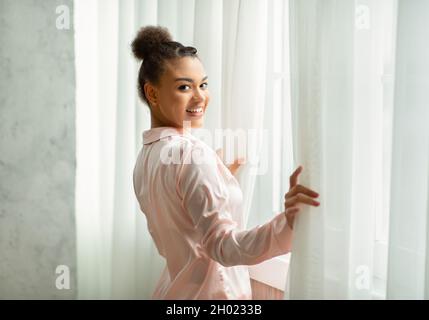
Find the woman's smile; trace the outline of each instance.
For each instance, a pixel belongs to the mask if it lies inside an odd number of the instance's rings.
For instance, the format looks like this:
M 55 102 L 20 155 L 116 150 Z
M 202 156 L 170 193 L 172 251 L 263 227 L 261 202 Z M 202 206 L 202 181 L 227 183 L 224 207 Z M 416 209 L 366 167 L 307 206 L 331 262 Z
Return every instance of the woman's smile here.
M 205 114 L 204 113 L 205 108 L 201 106 L 197 107 L 191 107 L 186 109 L 186 112 L 189 117 L 193 117 L 193 118 L 197 117 L 201 117 Z

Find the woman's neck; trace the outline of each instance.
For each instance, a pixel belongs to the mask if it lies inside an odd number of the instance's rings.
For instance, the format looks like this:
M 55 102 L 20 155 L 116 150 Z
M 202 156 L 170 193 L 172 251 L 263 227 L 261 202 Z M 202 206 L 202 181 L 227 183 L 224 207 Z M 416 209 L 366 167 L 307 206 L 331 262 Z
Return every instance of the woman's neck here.
M 186 126 L 186 122 L 184 126 L 176 126 L 178 125 L 164 123 L 160 121 L 155 117 L 151 114 L 151 129 L 162 127 L 169 127 L 174 128 L 179 131 L 184 132 L 190 132 L 192 129 L 190 122 L 189 123 L 188 121 Z

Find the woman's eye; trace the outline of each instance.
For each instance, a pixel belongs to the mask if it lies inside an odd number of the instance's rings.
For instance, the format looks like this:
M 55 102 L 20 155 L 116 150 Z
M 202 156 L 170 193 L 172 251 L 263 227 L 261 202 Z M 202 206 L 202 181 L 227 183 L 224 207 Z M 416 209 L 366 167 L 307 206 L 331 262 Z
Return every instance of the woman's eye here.
M 182 91 L 183 91 L 190 87 L 189 85 L 183 85 L 178 88 L 178 89 Z M 204 88 L 207 88 L 208 87 L 208 83 L 204 83 L 200 85 Z
M 179 90 L 185 90 L 186 87 L 190 87 L 187 85 L 183 85 L 179 87 Z

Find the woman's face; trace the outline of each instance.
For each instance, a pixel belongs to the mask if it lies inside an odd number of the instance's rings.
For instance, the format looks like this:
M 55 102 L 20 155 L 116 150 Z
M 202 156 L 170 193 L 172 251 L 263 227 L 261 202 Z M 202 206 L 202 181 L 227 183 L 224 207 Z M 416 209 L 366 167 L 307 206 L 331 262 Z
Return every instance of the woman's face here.
M 155 126 L 170 126 L 182 128 L 185 121 L 189 121 L 192 128 L 200 128 L 203 124 L 203 118 L 210 99 L 207 77 L 202 64 L 198 58 L 187 57 L 166 61 L 166 69 L 164 73 L 161 77 L 160 86 L 154 87 L 156 100 L 151 109 L 152 117 L 156 122 Z

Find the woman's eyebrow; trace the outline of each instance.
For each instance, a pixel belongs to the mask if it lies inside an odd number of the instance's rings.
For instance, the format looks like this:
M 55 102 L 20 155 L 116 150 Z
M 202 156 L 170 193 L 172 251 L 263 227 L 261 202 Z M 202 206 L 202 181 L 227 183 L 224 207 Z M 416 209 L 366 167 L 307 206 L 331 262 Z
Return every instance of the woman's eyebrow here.
M 193 83 L 194 81 L 192 79 L 188 78 L 176 78 L 175 81 L 187 81 Z M 200 81 L 203 81 L 209 78 L 207 77 L 209 76 L 206 76 Z

